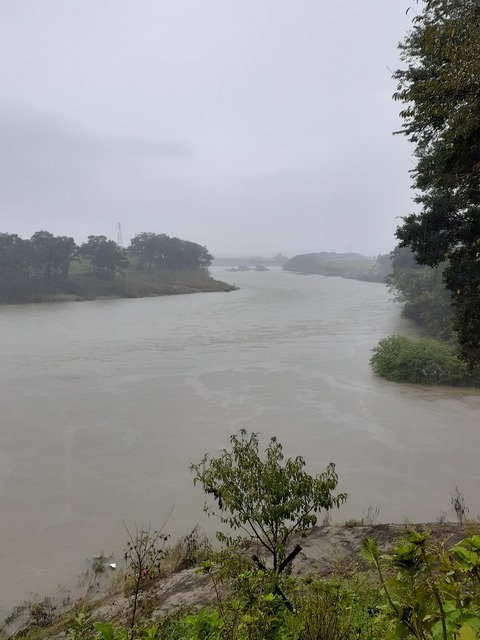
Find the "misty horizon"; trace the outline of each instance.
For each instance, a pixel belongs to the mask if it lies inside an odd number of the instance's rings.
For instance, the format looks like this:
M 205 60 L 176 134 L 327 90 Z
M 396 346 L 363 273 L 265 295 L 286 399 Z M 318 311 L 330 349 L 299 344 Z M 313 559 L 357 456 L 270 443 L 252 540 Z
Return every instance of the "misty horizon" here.
M 321 251 L 356 252 L 371 256 L 390 251 L 395 245 L 394 233 L 401 217 L 415 210 L 410 189 L 411 149 L 406 141 L 391 134 L 400 128 L 399 107 L 391 98 L 396 86 L 390 73 L 400 65 L 397 45 L 412 23 L 402 4 L 375 1 L 322 7 L 312 0 L 295 3 L 208 0 L 200 5 L 191 0 L 166 5 L 148 0 L 139 7 L 123 0 L 37 3 L 29 0 L 16 3 L 0 3 L 0 74 L 3 89 L 0 101 L 0 231 L 27 237 L 42 229 L 83 242 L 90 233 L 116 239 L 117 223 L 122 222 L 124 240 L 146 231 L 184 238 L 205 246 L 215 255 L 273 254 L 280 252 L 290 255 Z

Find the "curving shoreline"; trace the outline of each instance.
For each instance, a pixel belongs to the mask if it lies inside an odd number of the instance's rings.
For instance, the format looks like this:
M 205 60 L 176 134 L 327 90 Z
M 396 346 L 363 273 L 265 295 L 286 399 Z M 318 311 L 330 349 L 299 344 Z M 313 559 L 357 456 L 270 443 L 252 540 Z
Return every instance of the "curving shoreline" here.
M 235 291 L 237 287 L 215 279 L 207 271 L 199 270 L 192 270 L 176 271 L 155 269 L 150 271 L 136 271 L 131 269 L 126 272 L 118 274 L 113 278 L 100 278 L 90 273 L 78 274 L 72 276 L 65 280 L 45 289 L 41 286 L 20 288 L 11 291 L 9 296 L 0 299 L 0 304 L 21 304 L 84 301 L 102 299 L 136 298 L 211 292 L 226 292 Z

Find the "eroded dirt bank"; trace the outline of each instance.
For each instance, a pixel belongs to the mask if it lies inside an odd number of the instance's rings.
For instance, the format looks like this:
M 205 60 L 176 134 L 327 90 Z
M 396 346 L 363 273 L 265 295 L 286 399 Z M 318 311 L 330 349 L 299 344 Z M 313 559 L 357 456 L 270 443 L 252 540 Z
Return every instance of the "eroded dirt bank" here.
M 433 542 L 447 541 L 447 547 L 452 546 L 461 539 L 472 534 L 475 523 L 465 526 L 455 523 L 430 523 L 413 525 L 408 524 L 348 525 L 325 525 L 316 527 L 304 538 L 295 539 L 292 545 L 299 543 L 303 549 L 295 559 L 293 569 L 294 575 L 319 574 L 325 578 L 335 571 L 346 572 L 357 567 L 361 569 L 367 569 L 360 552 L 362 543 L 366 537 L 374 538 L 383 552 L 388 552 L 396 541 L 407 533 L 413 527 L 417 530 L 430 530 Z M 181 608 L 199 608 L 215 601 L 215 594 L 209 576 L 198 572 L 197 568 L 190 568 L 174 572 L 151 583 L 148 589 L 148 599 L 151 609 L 148 613 L 154 617 Z M 111 580 L 100 582 L 91 581 L 84 594 L 94 619 L 99 621 L 112 620 L 125 623 L 130 609 L 131 599 L 124 596 L 124 578 L 120 574 Z M 55 611 L 62 614 L 57 621 L 53 621 L 50 637 L 61 636 L 61 629 L 65 622 L 64 614 L 79 608 L 78 602 L 63 608 L 59 607 Z M 11 625 L 17 627 L 27 623 L 25 616 L 28 612 L 28 609 Z M 252 546 L 247 555 L 254 554 L 257 550 Z M 59 623 L 60 618 L 64 621 Z

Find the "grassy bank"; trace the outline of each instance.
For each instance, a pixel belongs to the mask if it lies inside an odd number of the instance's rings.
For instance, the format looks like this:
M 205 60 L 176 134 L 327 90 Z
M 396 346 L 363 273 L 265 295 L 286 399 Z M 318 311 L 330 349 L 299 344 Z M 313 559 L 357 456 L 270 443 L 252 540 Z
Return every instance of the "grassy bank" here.
M 89 274 L 79 274 L 72 277 L 72 291 L 77 299 L 91 299 L 92 297 L 107 296 L 134 298 L 153 296 L 170 295 L 204 292 L 218 292 L 233 291 L 235 287 L 214 279 L 205 271 L 174 271 L 157 269 L 149 271 L 137 271 L 132 269 L 122 274 L 117 275 L 113 281 L 102 280 Z
M 101 277 L 80 263 L 66 279 L 58 279 L 47 284 L 40 278 L 28 278 L 18 282 L 11 286 L 4 286 L 1 292 L 0 303 L 20 303 L 92 300 L 98 298 L 134 298 L 204 292 L 222 292 L 233 291 L 235 287 L 212 278 L 206 270 L 189 270 L 175 271 L 157 268 L 147 271 L 141 271 L 131 268 L 112 277 Z

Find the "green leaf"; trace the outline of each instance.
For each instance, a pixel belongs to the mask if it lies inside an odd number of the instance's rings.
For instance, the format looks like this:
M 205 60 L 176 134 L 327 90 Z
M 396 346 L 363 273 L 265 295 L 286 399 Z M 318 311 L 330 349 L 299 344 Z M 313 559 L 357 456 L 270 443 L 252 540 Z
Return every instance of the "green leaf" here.
M 102 640 L 115 640 L 114 626 L 112 622 L 107 623 L 97 622 L 93 625 L 100 633 Z
M 367 537 L 364 541 L 362 545 L 361 552 L 362 556 L 365 560 L 371 564 L 376 564 L 378 560 L 378 546 L 375 540 Z
M 476 549 L 480 549 L 480 535 L 472 535 L 468 540 L 472 546 L 476 548 Z
M 459 561 L 470 567 L 476 567 L 480 562 L 479 556 L 476 553 L 469 550 L 464 547 L 460 546 L 454 546 L 451 551 L 457 556 Z
M 202 485 L 205 492 L 211 495 L 218 508 L 217 514 L 211 508 L 207 513 L 218 515 L 221 521 L 227 524 L 234 530 L 241 529 L 265 548 L 273 557 L 273 569 L 277 570 L 287 554 L 287 546 L 293 534 L 302 534 L 316 524 L 316 514 L 322 509 L 328 510 L 343 503 L 346 499 L 346 494 L 332 495 L 339 481 L 332 462 L 323 473 L 312 476 L 304 471 L 305 461 L 301 456 L 285 459 L 281 445 L 275 438 L 271 439 L 262 457 L 259 451 L 259 439 L 256 433 L 247 433 L 244 429 L 230 437 L 231 450 L 223 450 L 217 459 L 205 454 L 199 464 L 191 464 L 191 470 L 194 474 L 194 482 Z
M 474 630 L 469 623 L 464 623 L 457 632 L 456 635 L 457 640 L 476 640 L 477 636 L 476 632 Z
M 450 601 L 445 601 L 443 604 L 443 609 L 445 613 L 449 613 L 456 610 L 457 608 L 456 602 L 454 601 L 452 601 L 448 600 Z

